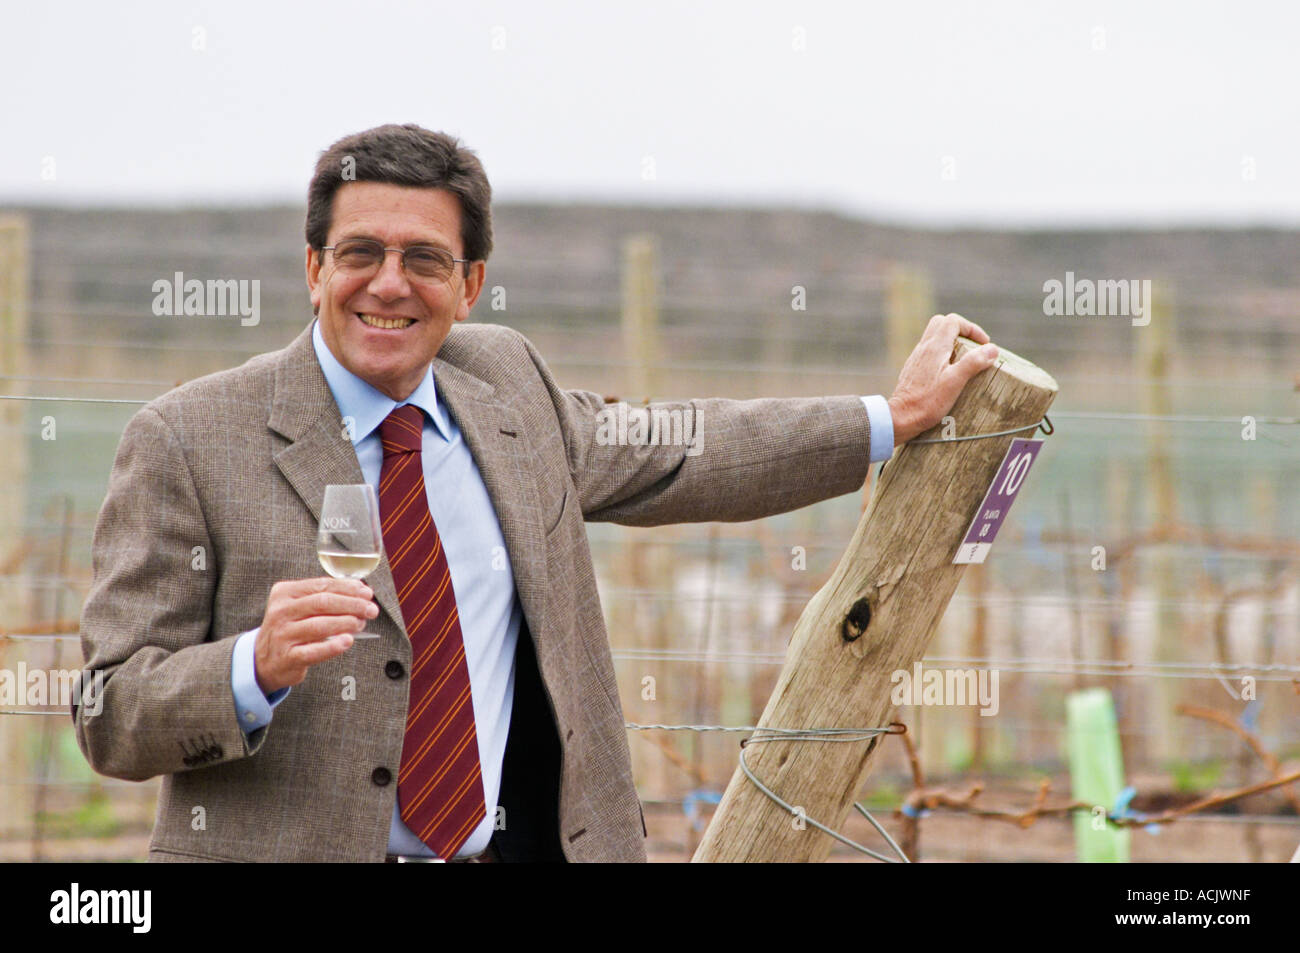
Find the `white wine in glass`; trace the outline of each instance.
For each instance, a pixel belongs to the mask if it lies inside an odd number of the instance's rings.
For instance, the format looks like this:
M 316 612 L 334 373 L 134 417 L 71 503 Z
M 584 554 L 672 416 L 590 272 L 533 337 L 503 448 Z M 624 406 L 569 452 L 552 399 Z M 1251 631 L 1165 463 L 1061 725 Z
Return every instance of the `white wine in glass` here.
M 327 573 L 334 578 L 362 579 L 377 567 L 382 557 L 381 553 L 367 554 L 322 550 L 318 552 L 319 561 Z
M 317 539 L 317 554 L 322 568 L 333 578 L 362 579 L 376 568 L 383 557 L 382 532 L 377 498 L 374 488 L 368 484 L 328 485 L 325 490 Z M 377 634 L 363 632 L 354 634 L 354 638 L 379 638 Z

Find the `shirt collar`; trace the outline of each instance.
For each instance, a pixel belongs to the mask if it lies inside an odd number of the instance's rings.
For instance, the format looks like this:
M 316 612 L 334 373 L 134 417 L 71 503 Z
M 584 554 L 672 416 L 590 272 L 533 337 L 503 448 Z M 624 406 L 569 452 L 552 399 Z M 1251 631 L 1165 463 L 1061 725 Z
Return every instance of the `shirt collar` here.
M 352 418 L 352 440 L 354 447 L 373 432 L 399 404 L 344 367 L 325 344 L 317 319 L 313 324 L 312 339 L 316 355 L 330 390 L 344 418 Z M 426 413 L 444 440 L 451 441 L 450 429 L 440 409 L 431 365 L 424 378 L 411 395 L 401 403 L 415 405 Z

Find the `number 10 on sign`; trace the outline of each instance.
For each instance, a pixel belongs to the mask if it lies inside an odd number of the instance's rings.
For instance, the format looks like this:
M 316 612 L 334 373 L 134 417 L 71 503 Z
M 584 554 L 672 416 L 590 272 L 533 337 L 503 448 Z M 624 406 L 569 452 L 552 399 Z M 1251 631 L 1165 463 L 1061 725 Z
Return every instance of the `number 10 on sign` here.
M 1014 499 L 1042 445 L 1042 440 L 1017 438 L 1012 441 L 953 560 L 954 564 L 983 563 Z

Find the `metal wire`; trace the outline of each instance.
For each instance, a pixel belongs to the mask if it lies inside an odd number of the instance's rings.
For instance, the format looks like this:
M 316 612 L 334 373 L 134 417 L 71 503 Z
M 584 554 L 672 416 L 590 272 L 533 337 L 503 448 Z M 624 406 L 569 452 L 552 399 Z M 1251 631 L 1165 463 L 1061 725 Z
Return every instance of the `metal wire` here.
M 980 596 L 958 595 L 953 597 L 952 602 L 984 606 L 1028 606 L 1041 607 L 1064 604 L 1068 607 L 1097 608 L 1121 606 L 1143 610 L 1165 607 L 1192 609 L 1218 609 L 1221 603 L 1211 600 L 1165 600 L 1135 597 L 1128 600 L 1110 597 L 1071 598 L 1067 593 L 1043 593 L 1030 596 Z M 679 592 L 668 589 L 628 589 L 608 587 L 601 590 L 602 595 L 646 599 L 656 598 L 682 602 L 707 600 L 753 604 L 756 597 L 751 593 L 705 595 Z M 775 602 L 805 604 L 815 592 L 785 594 L 770 593 L 762 595 L 763 599 Z
M 1026 661 L 1011 659 L 962 660 L 927 658 L 922 662 L 931 664 L 955 661 L 964 662 L 975 671 L 995 671 L 1008 674 L 1083 675 L 1098 677 L 1219 680 L 1226 674 L 1250 675 L 1257 682 L 1291 683 L 1300 679 L 1300 667 L 1279 665 L 1192 663 L 1095 662 L 1087 660 L 1053 660 L 1049 662 Z M 704 662 L 727 662 L 779 666 L 785 663 L 785 653 L 714 653 L 647 649 L 612 652 L 615 661 L 674 662 L 697 664 Z
M 950 443 L 1003 436 L 1041 428 L 1044 434 L 1051 435 L 1055 430 L 1046 414 L 1040 421 L 1026 426 L 1001 431 L 965 436 L 922 440 L 916 439 L 911 440 L 908 444 L 927 444 Z
M 30 375 L 12 375 L 0 374 L 0 380 L 4 380 L 45 383 L 101 384 L 105 385 L 126 386 L 171 387 L 173 382 L 158 380 L 140 380 L 103 378 L 61 377 Z
M 1251 416 L 1257 423 L 1266 423 L 1272 425 L 1293 425 L 1300 424 L 1300 417 L 1278 417 L 1247 415 L 1231 417 L 1192 415 L 1163 415 L 1111 412 L 1100 413 L 1055 411 L 1056 415 L 1061 418 L 1111 420 L 1142 421 L 1183 423 L 1221 423 L 1241 425 L 1242 416 Z
M 738 762 L 746 775 L 763 793 L 793 816 L 801 819 L 853 849 L 888 863 L 897 863 L 901 861 L 883 855 L 840 834 L 784 801 L 755 775 L 745 759 L 745 747 L 750 744 L 780 740 L 801 741 L 851 742 L 869 740 L 881 734 L 899 733 L 894 727 L 859 729 L 785 729 L 745 726 L 640 724 L 627 722 L 625 728 L 636 730 L 755 732 L 754 736 L 742 742 Z M 890 845 L 904 864 L 911 862 L 888 833 L 860 803 L 855 802 L 855 806 Z
M 1192 415 L 1159 415 L 1116 413 L 1067 412 L 1055 411 L 1057 418 L 1102 420 L 1145 421 L 1179 423 L 1241 424 L 1241 417 L 1227 417 Z M 144 405 L 154 398 L 133 399 L 44 395 L 0 395 L 0 399 L 39 402 L 72 402 Z M 0 380 L 17 380 L 46 383 L 78 383 L 139 386 L 170 386 L 162 382 L 152 382 L 86 378 L 0 376 Z M 1040 422 L 1022 427 L 990 433 L 958 437 L 911 440 L 910 444 L 927 444 L 950 443 L 1003 436 L 1043 427 L 1045 434 L 1052 434 L 1050 418 L 1046 415 Z M 233 352 L 240 348 L 196 348 L 149 344 L 141 345 L 94 342 L 86 346 L 105 347 L 117 346 L 155 349 Z M 729 365 L 701 364 L 652 365 L 661 369 L 709 371 L 732 369 Z M 1255 423 L 1273 426 L 1300 425 L 1300 417 L 1282 417 L 1247 415 L 1253 417 Z M 630 366 L 634 363 L 603 360 L 589 362 L 592 366 Z M 735 370 L 748 372 L 757 369 L 750 365 L 735 365 Z M 858 374 L 846 369 L 822 371 L 828 373 Z M 554 361 L 554 365 L 584 364 L 588 362 Z
M 676 731 L 711 732 L 715 731 L 724 732 L 750 732 L 759 730 L 756 726 L 695 725 L 642 724 L 627 722 L 624 727 L 634 730 L 653 730 Z
M 757 731 L 754 736 L 742 742 L 738 763 L 749 780 L 765 795 L 792 815 L 812 825 L 850 848 L 887 863 L 911 863 L 903 851 L 861 803 L 855 802 L 855 806 L 884 838 L 897 855 L 898 859 L 887 857 L 846 837 L 811 817 L 803 810 L 789 804 L 758 778 L 747 763 L 744 750 L 749 744 L 762 743 L 780 740 L 791 741 L 858 742 L 870 740 L 881 734 L 897 733 L 891 727 L 860 729 L 831 729 L 827 728 L 795 729 L 768 728 Z
M 14 400 L 40 402 L 70 402 L 143 405 L 150 401 L 145 399 L 126 399 L 82 397 L 46 396 L 24 395 L 0 395 L 0 400 Z
M 648 366 L 658 369 L 668 369 L 795 374 L 804 377 L 811 375 L 830 375 L 862 377 L 862 369 L 842 366 L 806 365 L 798 366 L 752 363 L 695 362 L 682 364 L 653 363 Z M 0 375 L 0 380 L 22 381 L 40 383 L 63 383 L 126 386 L 172 387 L 176 381 L 81 377 L 73 378 L 36 375 Z M 1239 418 L 1119 413 L 1056 412 L 1056 416 L 1081 419 L 1142 420 L 1177 422 L 1194 422 L 1239 423 Z M 613 360 L 594 357 L 588 360 L 569 357 L 558 357 L 548 363 L 557 366 L 581 366 L 620 367 L 643 366 L 638 362 Z M 1131 380 L 1131 375 L 1081 374 L 1056 374 L 1058 380 L 1098 381 Z M 1215 381 L 1214 388 L 1235 387 L 1258 390 L 1262 384 L 1254 381 Z M 1253 415 L 1258 423 L 1295 424 L 1300 418 L 1257 416 Z M 1171 386 L 1204 386 L 1203 379 L 1170 379 L 1164 382 Z M 1278 387 L 1290 393 L 1291 387 L 1287 382 L 1279 381 Z M 194 351 L 215 350 L 195 346 Z

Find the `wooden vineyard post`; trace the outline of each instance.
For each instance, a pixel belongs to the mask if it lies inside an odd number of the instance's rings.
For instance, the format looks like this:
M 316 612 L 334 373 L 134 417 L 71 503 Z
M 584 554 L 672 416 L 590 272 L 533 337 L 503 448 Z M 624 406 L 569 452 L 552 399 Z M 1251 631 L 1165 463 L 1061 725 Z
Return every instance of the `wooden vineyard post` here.
M 1013 439 L 1036 436 L 1028 428 L 1016 434 L 980 439 L 907 444 L 894 452 L 845 553 L 828 582 L 812 597 L 797 623 L 782 673 L 757 726 L 761 729 L 859 729 L 887 727 L 893 709 L 891 673 L 909 671 L 921 660 L 965 568 L 952 561 Z M 879 735 L 848 741 L 777 739 L 747 746 L 743 753 L 750 770 L 781 799 L 804 812 L 801 817 L 773 802 L 738 767 L 692 860 L 717 862 L 820 861 L 828 856 L 834 840 L 802 817 L 840 830 L 868 773 Z M 1032 426 L 1042 419 L 1057 392 L 1056 382 L 1038 367 L 1002 348 L 997 364 L 969 381 L 951 411 L 957 430 L 945 435 L 940 425 L 917 440 L 972 436 Z M 954 359 L 977 345 L 960 337 L 954 350 Z
M 1156 283 L 1149 304 L 1150 322 L 1137 337 L 1137 365 L 1142 387 L 1142 412 L 1155 418 L 1173 414 L 1169 374 L 1176 346 L 1174 292 L 1169 283 Z M 1176 663 L 1185 658 L 1187 631 L 1179 608 L 1185 581 L 1180 579 L 1172 545 L 1167 541 L 1136 558 L 1138 583 L 1155 604 L 1153 659 L 1160 664 Z M 1179 494 L 1172 453 L 1169 422 L 1157 419 L 1148 421 L 1145 482 L 1148 524 L 1162 534 L 1171 534 L 1179 520 Z M 1181 680 L 1158 678 L 1144 695 L 1148 710 L 1140 717 L 1146 730 L 1144 756 L 1159 764 L 1182 756 L 1188 740 L 1187 729 L 1173 713 L 1177 701 L 1195 696 L 1181 694 Z M 1136 724 L 1131 713 L 1124 712 L 1129 727 Z
M 31 561 L 28 555 L 34 540 L 27 532 L 30 471 L 27 422 L 31 404 L 22 400 L 0 400 L 0 429 L 4 433 L 5 450 L 0 456 L 0 572 L 5 578 L 0 578 L 0 632 L 20 631 L 33 619 L 34 606 Z M 8 395 L 23 394 L 28 385 L 21 378 L 31 372 L 28 340 L 29 326 L 30 225 L 25 216 L 0 215 L 0 375 L 4 375 L 3 390 Z M 32 762 L 33 717 L 0 714 L 0 777 L 16 781 L 30 777 Z M 6 784 L 0 797 L 0 828 L 10 831 L 23 831 L 34 816 L 33 788 L 23 783 Z M 20 660 L 31 661 L 24 651 L 33 644 L 0 638 L 0 667 L 13 671 Z M 33 413 L 30 419 L 38 423 L 41 414 Z
M 653 235 L 639 234 L 624 240 L 622 257 L 622 311 L 621 318 L 624 350 L 629 362 L 630 404 L 649 403 L 657 397 L 660 372 L 658 269 L 657 243 Z

